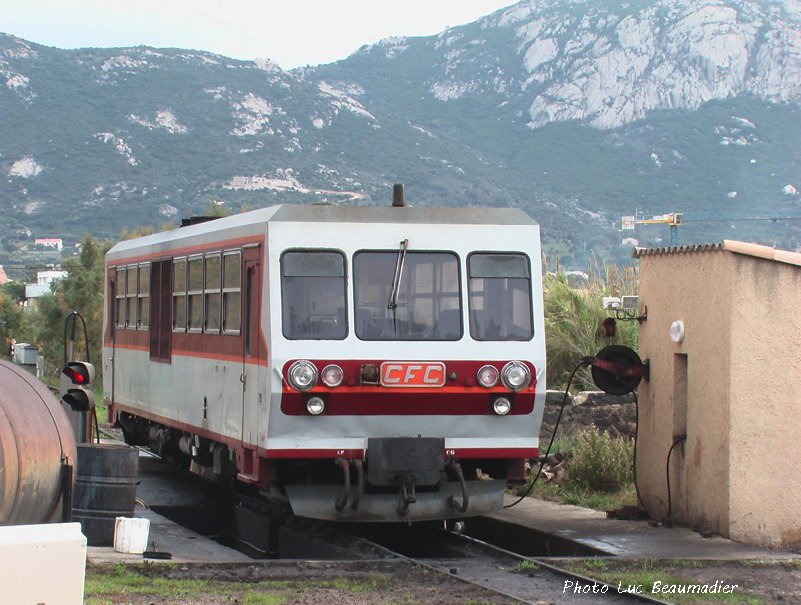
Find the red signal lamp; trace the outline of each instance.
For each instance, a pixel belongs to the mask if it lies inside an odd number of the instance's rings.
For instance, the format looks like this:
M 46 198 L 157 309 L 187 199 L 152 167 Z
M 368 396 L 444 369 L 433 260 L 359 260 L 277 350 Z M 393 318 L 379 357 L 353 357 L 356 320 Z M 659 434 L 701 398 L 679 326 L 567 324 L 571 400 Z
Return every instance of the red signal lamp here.
M 61 386 L 62 400 L 66 404 L 73 410 L 83 412 L 87 411 L 94 407 L 94 396 L 92 390 L 92 385 L 94 378 L 94 368 L 92 364 L 85 362 L 70 362 L 62 369 Z

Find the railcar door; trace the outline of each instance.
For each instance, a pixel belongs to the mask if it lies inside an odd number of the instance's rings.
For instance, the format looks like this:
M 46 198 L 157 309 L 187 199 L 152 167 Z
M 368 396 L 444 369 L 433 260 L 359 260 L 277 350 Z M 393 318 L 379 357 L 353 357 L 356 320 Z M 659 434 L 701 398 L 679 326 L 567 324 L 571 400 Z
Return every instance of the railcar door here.
M 243 304 L 242 331 L 243 335 L 242 366 L 241 380 L 242 384 L 242 427 L 241 442 L 255 444 L 257 429 L 258 367 L 260 352 L 261 267 L 260 262 L 260 250 L 258 246 L 243 248 L 243 286 L 242 290 Z

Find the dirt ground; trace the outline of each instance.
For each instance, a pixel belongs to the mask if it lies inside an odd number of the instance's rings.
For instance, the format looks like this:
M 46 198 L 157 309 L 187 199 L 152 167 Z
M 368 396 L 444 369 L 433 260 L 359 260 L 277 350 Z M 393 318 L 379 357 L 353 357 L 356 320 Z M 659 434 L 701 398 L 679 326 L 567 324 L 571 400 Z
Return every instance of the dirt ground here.
M 439 605 L 507 605 L 514 601 L 445 576 L 400 562 L 304 562 L 273 561 L 246 565 L 194 565 L 152 564 L 141 566 L 90 566 L 87 571 L 86 605 L 207 605 L 230 604 L 257 605 L 410 605 L 420 603 Z M 735 595 L 724 601 L 719 598 L 691 597 L 677 598 L 670 595 L 653 595 L 666 601 L 686 604 L 727 603 L 742 603 L 750 605 L 783 605 L 801 603 L 801 562 L 725 562 L 691 561 L 675 562 L 606 560 L 603 571 L 582 569 L 582 573 L 617 584 L 607 576 L 618 574 L 624 579 L 628 573 L 647 573 L 668 583 L 675 581 L 704 584 L 724 583 L 738 585 Z
M 740 586 L 736 594 L 751 595 L 759 599 L 766 604 L 801 604 L 801 562 L 763 562 L 708 563 L 696 562 L 704 566 L 700 568 L 689 568 L 677 569 L 676 573 L 691 577 L 704 584 L 713 584 L 716 580 Z
M 632 561 L 607 559 L 583 563 L 563 561 L 557 564 L 582 574 L 601 579 L 615 586 L 622 579 L 624 588 L 633 580 L 626 579 L 639 576 L 659 580 L 664 584 L 676 583 L 712 585 L 716 583 L 738 586 L 726 600 L 721 594 L 714 597 L 692 596 L 679 597 L 669 594 L 651 594 L 646 584 L 645 593 L 666 601 L 685 604 L 728 603 L 743 603 L 751 605 L 774 605 L 801 604 L 801 560 L 789 561 L 709 561 L 689 560 L 672 562 L 668 561 Z

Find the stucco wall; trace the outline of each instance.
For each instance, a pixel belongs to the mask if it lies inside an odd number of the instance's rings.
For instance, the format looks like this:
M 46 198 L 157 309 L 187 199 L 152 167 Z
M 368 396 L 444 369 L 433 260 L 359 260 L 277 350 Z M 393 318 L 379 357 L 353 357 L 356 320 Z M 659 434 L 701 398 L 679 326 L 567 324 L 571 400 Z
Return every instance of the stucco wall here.
M 686 434 L 686 441 L 675 446 L 671 459 L 671 517 L 684 524 L 708 528 L 725 535 L 728 529 L 728 500 L 729 478 L 728 451 L 730 371 L 730 319 L 732 312 L 731 281 L 731 255 L 723 252 L 688 252 L 688 253 L 647 256 L 640 258 L 640 302 L 647 307 L 647 321 L 642 324 L 640 332 L 640 355 L 651 362 L 651 380 L 640 386 L 640 435 L 637 472 L 645 505 L 652 516 L 664 519 L 668 513 L 666 470 L 667 456 L 675 437 Z M 680 421 L 676 388 L 677 354 L 686 355 L 686 432 Z M 670 324 L 678 319 L 685 323 L 685 339 L 680 345 L 672 342 L 669 336 Z
M 801 267 L 742 255 L 730 254 L 732 258 L 733 295 L 732 336 L 731 440 L 729 466 L 731 489 L 729 522 L 731 538 L 778 547 L 800 546 L 801 539 L 801 380 Z
M 681 390 L 677 377 L 678 355 L 686 355 L 686 441 L 677 445 L 671 458 L 672 518 L 681 523 L 710 530 L 735 539 L 779 548 L 801 545 L 801 440 L 799 436 L 801 409 L 801 266 L 734 252 L 719 246 L 708 250 L 671 251 L 640 256 L 640 302 L 647 307 L 648 319 L 640 328 L 640 355 L 651 362 L 651 380 L 640 385 L 640 438 L 637 470 L 645 506 L 653 517 L 664 518 L 668 511 L 665 466 L 668 451 L 680 430 L 677 413 Z M 678 345 L 669 339 L 669 325 L 676 320 L 684 321 L 685 339 Z

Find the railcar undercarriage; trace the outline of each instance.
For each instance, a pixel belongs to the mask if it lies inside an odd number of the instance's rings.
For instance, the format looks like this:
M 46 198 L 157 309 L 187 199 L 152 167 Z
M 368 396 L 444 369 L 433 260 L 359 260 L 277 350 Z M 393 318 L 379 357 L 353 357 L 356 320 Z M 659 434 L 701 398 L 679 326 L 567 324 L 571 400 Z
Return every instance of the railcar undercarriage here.
M 266 478 L 255 485 L 265 499 L 289 504 L 296 515 L 327 520 L 393 522 L 420 521 L 473 516 L 501 508 L 505 487 L 522 482 L 525 478 L 524 459 L 470 459 L 458 461 L 445 455 L 445 438 L 396 437 L 368 439 L 367 459 L 290 459 L 268 460 Z M 116 424 L 122 429 L 126 443 L 147 447 L 165 461 L 181 466 L 207 480 L 227 484 L 238 477 L 237 452 L 226 445 L 126 413 L 119 413 Z

